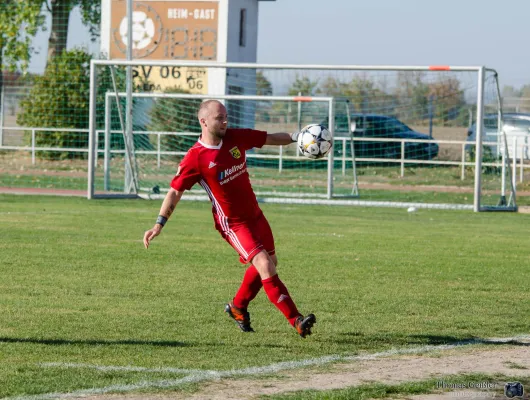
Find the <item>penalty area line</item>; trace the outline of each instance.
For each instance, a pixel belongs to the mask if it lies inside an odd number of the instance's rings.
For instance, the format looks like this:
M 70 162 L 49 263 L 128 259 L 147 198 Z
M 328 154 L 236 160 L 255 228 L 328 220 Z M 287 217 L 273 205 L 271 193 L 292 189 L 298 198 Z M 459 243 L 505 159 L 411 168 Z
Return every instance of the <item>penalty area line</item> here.
M 310 366 L 318 366 L 341 361 L 364 361 L 399 355 L 407 355 L 449 350 L 472 345 L 489 344 L 517 344 L 530 342 L 530 334 L 512 337 L 502 338 L 474 339 L 443 345 L 428 345 L 409 348 L 397 349 L 369 354 L 353 356 L 332 355 L 304 360 L 282 362 L 260 367 L 252 367 L 236 370 L 217 371 L 211 370 L 192 370 L 176 368 L 149 368 L 129 366 L 102 366 L 86 364 L 60 363 L 42 363 L 37 365 L 47 368 L 91 368 L 106 371 L 118 370 L 125 371 L 180 373 L 189 373 L 185 377 L 174 379 L 141 381 L 133 384 L 120 384 L 97 388 L 86 389 L 64 393 L 49 393 L 37 395 L 9 397 L 5 400 L 40 400 L 63 399 L 102 394 L 113 392 L 128 392 L 151 388 L 175 388 L 185 384 L 239 377 L 273 373 Z

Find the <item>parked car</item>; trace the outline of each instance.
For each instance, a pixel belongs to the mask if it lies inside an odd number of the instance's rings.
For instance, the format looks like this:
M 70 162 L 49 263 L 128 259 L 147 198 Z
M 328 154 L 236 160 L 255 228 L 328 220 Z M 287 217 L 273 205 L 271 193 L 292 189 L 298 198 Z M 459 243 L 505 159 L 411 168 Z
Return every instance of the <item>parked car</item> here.
M 513 159 L 513 146 L 514 138 L 517 138 L 517 147 L 516 158 L 530 159 L 530 114 L 524 113 L 504 113 L 502 117 L 502 125 L 498 124 L 498 114 L 486 114 L 483 119 L 484 125 L 482 137 L 483 147 L 483 158 L 486 160 L 496 159 L 502 157 L 503 139 L 501 133 L 503 130 L 506 136 L 509 157 Z M 473 156 L 475 151 L 476 131 L 476 121 L 469 128 L 467 132 L 467 138 L 466 151 Z M 527 145 L 523 148 L 519 147 L 523 144 Z
M 428 135 L 415 131 L 394 117 L 375 114 L 356 114 L 351 114 L 351 126 L 348 126 L 348 119 L 346 114 L 339 114 L 335 115 L 335 124 L 334 129 L 335 137 L 350 137 L 350 129 L 355 138 L 400 139 L 396 141 L 355 141 L 355 154 L 356 158 L 376 158 L 397 159 L 401 159 L 401 139 L 406 139 L 404 153 L 405 159 L 418 159 L 429 160 L 434 158 L 438 155 L 439 147 Z M 335 146 L 335 155 L 341 156 L 342 150 L 341 146 Z M 407 140 L 419 140 L 422 142 L 410 142 Z M 347 145 L 347 157 L 351 153 Z M 327 125 L 328 120 L 324 120 L 322 124 Z

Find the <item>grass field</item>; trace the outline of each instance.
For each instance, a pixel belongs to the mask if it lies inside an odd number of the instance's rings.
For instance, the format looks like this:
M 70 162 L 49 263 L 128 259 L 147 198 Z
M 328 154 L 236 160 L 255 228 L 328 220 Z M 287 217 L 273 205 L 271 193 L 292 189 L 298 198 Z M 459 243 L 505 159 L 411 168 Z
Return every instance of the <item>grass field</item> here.
M 280 275 L 303 313 L 315 312 L 318 322 L 311 337 L 302 340 L 261 292 L 250 309 L 256 334 L 241 334 L 223 312 L 223 307 L 236 291 L 244 270 L 233 251 L 214 231 L 209 204 L 182 201 L 169 224 L 147 252 L 140 243 L 144 231 L 152 226 L 160 205 L 159 201 L 125 200 L 88 201 L 83 199 L 0 195 L 0 397 L 6 397 L 73 392 L 113 386 L 119 387 L 182 377 L 190 370 L 226 371 L 335 355 L 349 355 L 431 344 L 452 343 L 470 338 L 505 337 L 529 333 L 530 296 L 529 215 L 513 213 L 481 213 L 423 210 L 411 214 L 402 209 L 262 205 L 275 233 Z M 74 364 L 139 367 L 127 369 L 67 368 Z M 195 390 L 200 384 L 172 387 L 166 390 Z M 157 390 L 147 385 L 143 390 L 149 392 Z

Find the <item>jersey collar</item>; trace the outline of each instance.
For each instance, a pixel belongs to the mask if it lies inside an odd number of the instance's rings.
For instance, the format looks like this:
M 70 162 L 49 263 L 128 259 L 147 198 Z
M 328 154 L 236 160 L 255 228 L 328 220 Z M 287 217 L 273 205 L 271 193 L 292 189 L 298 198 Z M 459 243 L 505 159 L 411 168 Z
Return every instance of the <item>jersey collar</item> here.
M 210 149 L 220 149 L 223 143 L 222 139 L 221 142 L 217 145 L 210 145 L 206 144 L 200 139 L 197 141 L 204 147 Z

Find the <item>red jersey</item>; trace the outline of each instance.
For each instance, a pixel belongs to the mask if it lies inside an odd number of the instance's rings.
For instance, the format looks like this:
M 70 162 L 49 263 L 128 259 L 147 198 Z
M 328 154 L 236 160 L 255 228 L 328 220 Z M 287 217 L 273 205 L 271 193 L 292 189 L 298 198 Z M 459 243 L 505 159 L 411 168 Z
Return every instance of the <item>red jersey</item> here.
M 204 143 L 199 139 L 195 145 L 191 147 L 179 165 L 177 172 L 171 183 L 171 187 L 178 191 L 190 190 L 197 182 L 205 189 L 212 203 L 212 211 L 217 223 L 224 229 L 228 228 L 227 224 L 238 223 L 251 220 L 259 216 L 261 212 L 251 185 L 247 168 L 245 151 L 255 147 L 261 148 L 266 140 L 267 132 L 249 129 L 227 129 L 225 136 L 219 145 L 211 146 Z

